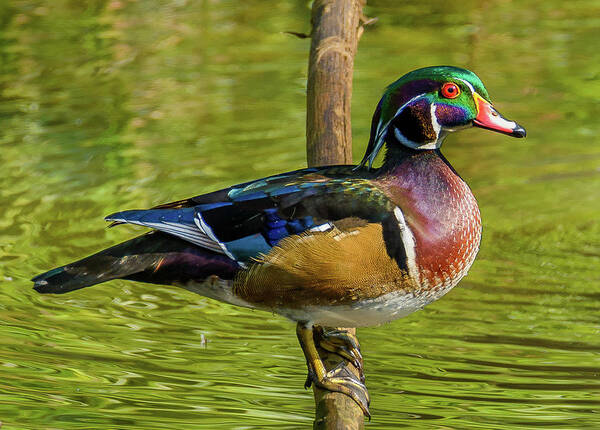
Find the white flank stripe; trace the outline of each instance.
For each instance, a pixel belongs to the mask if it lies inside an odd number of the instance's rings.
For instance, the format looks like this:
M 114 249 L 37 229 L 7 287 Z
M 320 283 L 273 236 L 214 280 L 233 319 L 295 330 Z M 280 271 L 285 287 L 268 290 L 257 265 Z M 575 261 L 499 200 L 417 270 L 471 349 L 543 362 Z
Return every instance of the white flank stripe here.
M 401 238 L 404 246 L 407 259 L 407 266 L 410 277 L 416 282 L 420 282 L 418 277 L 419 273 L 416 262 L 415 241 L 412 232 L 406 223 L 402 211 L 398 206 L 394 210 L 394 214 L 398 222 L 401 233 Z

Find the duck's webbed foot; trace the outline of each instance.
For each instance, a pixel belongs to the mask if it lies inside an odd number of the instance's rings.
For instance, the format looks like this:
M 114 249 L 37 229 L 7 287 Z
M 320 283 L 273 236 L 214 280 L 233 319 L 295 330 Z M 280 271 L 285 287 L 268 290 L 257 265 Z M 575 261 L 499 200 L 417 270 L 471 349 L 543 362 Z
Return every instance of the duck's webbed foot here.
M 335 329 L 325 329 L 320 326 L 313 326 L 314 338 L 316 345 L 332 353 L 335 353 L 353 364 L 359 372 L 361 376 L 361 382 L 364 383 L 363 364 L 363 359 L 357 337 L 348 331 Z
M 326 390 L 343 393 L 352 398 L 360 407 L 366 416 L 370 417 L 369 407 L 370 399 L 369 394 L 367 389 L 363 382 L 357 379 L 355 375 L 346 368 L 342 363 L 327 373 L 325 366 L 318 353 L 313 332 L 313 328 L 303 323 L 299 322 L 297 326 L 297 335 L 308 364 L 309 372 L 305 387 L 308 388 L 313 383 L 317 386 Z M 331 342 L 325 337 L 327 345 L 332 349 L 325 348 L 322 341 L 319 344 L 329 351 L 337 354 L 353 362 L 357 359 L 360 364 L 356 369 L 362 370 L 362 357 L 357 347 L 355 352 L 351 352 L 353 348 L 348 348 L 345 342 L 338 339 L 346 338 L 339 333 L 346 333 L 335 329 L 333 332 L 337 332 L 332 338 L 337 340 Z M 349 335 L 348 338 L 354 338 L 354 345 L 358 346 L 355 336 Z M 337 345 L 343 345 L 343 348 L 338 348 Z M 315 330 L 322 330 L 317 326 Z M 337 351 L 343 351 L 341 354 Z

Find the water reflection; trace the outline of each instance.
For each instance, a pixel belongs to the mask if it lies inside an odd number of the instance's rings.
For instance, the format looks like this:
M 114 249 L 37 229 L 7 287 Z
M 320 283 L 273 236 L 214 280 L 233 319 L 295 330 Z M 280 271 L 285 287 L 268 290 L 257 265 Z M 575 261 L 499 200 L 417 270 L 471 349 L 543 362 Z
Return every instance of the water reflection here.
M 105 229 L 101 216 L 123 208 L 145 207 L 304 165 L 304 90 L 308 43 L 280 33 L 308 30 L 308 10 L 303 2 L 216 1 L 184 2 L 89 1 L 85 2 L 19 0 L 0 3 L 0 152 L 3 168 L 0 177 L 0 221 L 1 339 L 0 418 L 7 427 L 108 428 L 309 428 L 313 411 L 311 394 L 303 392 L 304 364 L 290 323 L 271 315 L 218 304 L 183 291 L 117 281 L 62 297 L 35 295 L 27 280 L 34 274 L 141 232 L 135 228 Z M 408 70 L 425 65 L 450 63 L 472 68 L 483 78 L 497 107 L 524 124 L 530 133 L 525 144 L 474 130 L 448 141 L 444 152 L 475 191 L 483 213 L 484 239 L 478 260 L 462 286 L 422 312 L 386 326 L 361 331 L 368 383 L 373 399 L 371 428 L 595 428 L 600 424 L 598 315 L 600 251 L 599 190 L 598 94 L 597 1 L 574 2 L 468 2 L 454 12 L 443 2 L 370 1 L 367 13 L 381 20 L 364 34 L 356 61 L 354 116 L 355 160 L 363 153 L 372 111 L 384 86 Z

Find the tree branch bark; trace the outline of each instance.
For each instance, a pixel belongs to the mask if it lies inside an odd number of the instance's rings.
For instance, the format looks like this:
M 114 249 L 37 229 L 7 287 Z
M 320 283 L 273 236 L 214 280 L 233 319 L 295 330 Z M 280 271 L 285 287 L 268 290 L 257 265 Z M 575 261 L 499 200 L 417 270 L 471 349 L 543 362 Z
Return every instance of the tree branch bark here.
M 309 166 L 339 164 L 352 164 L 351 108 L 352 83 L 354 60 L 359 38 L 362 31 L 362 9 L 367 0 L 314 0 L 311 20 L 312 24 L 311 41 L 308 74 L 307 99 L 307 157 Z
M 307 160 L 309 166 L 352 164 L 351 106 L 352 84 L 354 59 L 359 39 L 363 31 L 362 24 L 366 22 L 362 10 L 367 0 L 315 0 L 312 7 L 312 24 L 307 91 Z M 364 418 L 362 410 L 350 397 L 340 393 L 323 390 L 313 385 L 316 409 L 314 429 L 362 429 L 364 425 Z M 339 356 L 320 349 L 320 355 L 329 371 L 342 360 Z M 345 362 L 346 367 L 360 379 L 359 372 L 351 363 Z M 347 330 L 355 333 L 354 327 Z

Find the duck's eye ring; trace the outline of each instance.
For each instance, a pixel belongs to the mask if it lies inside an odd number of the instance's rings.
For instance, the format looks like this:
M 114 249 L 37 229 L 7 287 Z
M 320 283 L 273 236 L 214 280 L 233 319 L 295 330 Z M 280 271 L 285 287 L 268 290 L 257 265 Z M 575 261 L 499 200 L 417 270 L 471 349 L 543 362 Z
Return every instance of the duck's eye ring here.
M 459 87 L 455 83 L 449 82 L 443 84 L 441 88 L 441 92 L 442 96 L 446 98 L 453 99 L 459 96 L 461 92 Z

